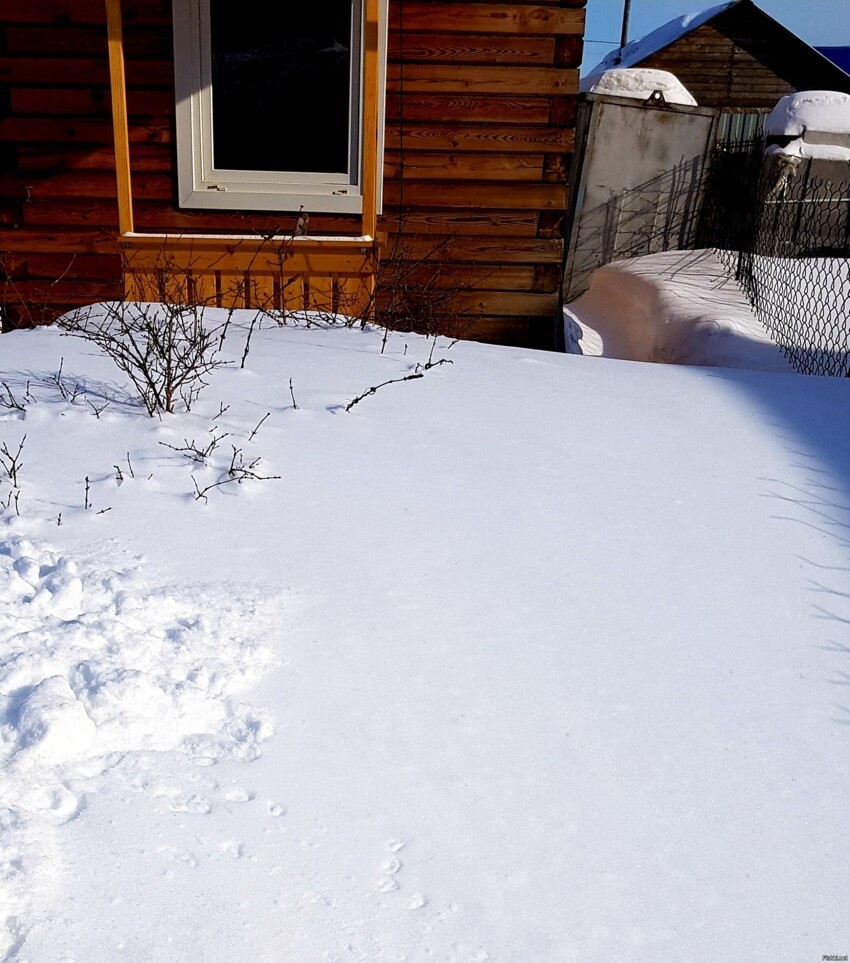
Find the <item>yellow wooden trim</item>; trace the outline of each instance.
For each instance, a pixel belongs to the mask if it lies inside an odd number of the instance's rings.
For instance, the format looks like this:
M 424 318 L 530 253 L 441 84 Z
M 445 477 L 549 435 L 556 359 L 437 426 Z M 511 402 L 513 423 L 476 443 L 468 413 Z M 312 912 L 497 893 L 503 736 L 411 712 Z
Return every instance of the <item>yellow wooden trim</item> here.
M 126 96 L 126 85 L 122 33 L 122 24 L 120 0 L 106 0 L 109 67 L 111 92 L 118 208 L 119 212 L 119 229 L 122 234 L 133 231 L 133 215 L 128 123 Z
M 189 269 L 194 273 L 207 273 L 213 271 L 240 271 L 267 275 L 281 272 L 315 274 L 338 273 L 357 275 L 374 274 L 379 251 L 374 239 L 363 237 L 282 237 L 265 238 L 254 235 L 182 235 L 126 234 L 119 239 L 119 246 L 124 256 L 125 272 L 136 273 L 165 268 Z
M 380 111 L 379 46 L 379 0 L 365 0 L 364 33 L 363 55 L 364 59 L 363 82 L 364 89 L 363 104 L 362 139 L 362 231 L 364 235 L 374 236 L 377 228 L 377 214 L 379 183 L 382 172 L 378 170 L 379 150 L 378 138 Z

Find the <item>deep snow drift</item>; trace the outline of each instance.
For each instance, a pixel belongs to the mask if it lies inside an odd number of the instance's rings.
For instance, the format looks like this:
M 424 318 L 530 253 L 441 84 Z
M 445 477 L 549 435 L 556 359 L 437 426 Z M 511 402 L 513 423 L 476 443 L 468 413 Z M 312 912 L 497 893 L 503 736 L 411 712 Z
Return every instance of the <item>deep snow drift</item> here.
M 749 303 L 713 250 L 664 252 L 605 265 L 593 272 L 589 290 L 565 307 L 565 330 L 568 349 L 575 353 L 628 360 L 715 366 L 782 372 L 792 370 L 776 345 L 755 317 Z
M 421 338 L 370 331 L 267 326 L 256 332 L 245 370 L 238 367 L 243 341 L 233 332 L 224 348 L 238 363 L 218 370 L 192 412 L 148 419 L 108 359 L 51 329 L 3 336 L 0 376 L 23 408 L 0 406 L 0 446 L 21 451 L 18 497 L 0 517 L 0 687 L 4 778 L 0 786 L 0 958 L 20 963 L 398 961 L 580 963 L 602 959 L 799 961 L 847 951 L 850 843 L 847 830 L 848 728 L 848 384 L 842 380 L 649 365 L 441 342 L 432 357 L 453 360 L 412 381 L 382 388 L 346 413 L 345 404 L 369 387 L 411 373 L 433 350 Z M 233 445 L 272 480 L 225 484 L 197 500 L 194 487 L 223 479 Z M 205 446 L 219 438 L 204 466 L 174 448 Z

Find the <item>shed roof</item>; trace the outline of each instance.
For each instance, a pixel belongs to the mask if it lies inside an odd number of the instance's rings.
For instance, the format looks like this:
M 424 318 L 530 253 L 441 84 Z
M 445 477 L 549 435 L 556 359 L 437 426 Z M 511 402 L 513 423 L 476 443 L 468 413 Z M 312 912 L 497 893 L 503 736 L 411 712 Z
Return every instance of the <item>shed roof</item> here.
M 850 91 L 850 74 L 821 50 L 810 45 L 762 10 L 751 0 L 730 0 L 695 13 L 686 14 L 669 21 L 646 35 L 612 51 L 582 79 L 581 88 L 585 92 L 604 71 L 613 67 L 627 67 L 639 65 L 701 26 L 709 23 L 728 35 L 735 34 L 735 22 L 747 23 L 745 33 L 749 33 L 754 17 L 773 52 L 769 58 L 772 68 L 780 75 L 795 75 L 785 77 L 798 90 L 812 87 Z M 792 47 L 795 55 L 789 61 L 788 52 Z M 786 70 L 778 65 L 785 60 Z M 826 48 L 840 50 L 849 48 Z

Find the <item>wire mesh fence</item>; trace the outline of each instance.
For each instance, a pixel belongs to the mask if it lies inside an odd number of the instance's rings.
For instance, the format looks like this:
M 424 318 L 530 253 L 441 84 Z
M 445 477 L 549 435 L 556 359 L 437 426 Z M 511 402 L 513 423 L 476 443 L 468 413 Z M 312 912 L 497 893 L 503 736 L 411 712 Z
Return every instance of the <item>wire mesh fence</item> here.
M 722 260 L 740 282 L 758 317 L 782 349 L 792 366 L 801 373 L 840 376 L 850 375 L 850 181 L 839 183 L 814 175 L 815 165 L 806 159 L 795 165 L 774 156 L 765 161 L 764 142 L 757 140 L 743 144 L 718 146 L 711 168 L 700 227 L 700 246 L 718 248 Z

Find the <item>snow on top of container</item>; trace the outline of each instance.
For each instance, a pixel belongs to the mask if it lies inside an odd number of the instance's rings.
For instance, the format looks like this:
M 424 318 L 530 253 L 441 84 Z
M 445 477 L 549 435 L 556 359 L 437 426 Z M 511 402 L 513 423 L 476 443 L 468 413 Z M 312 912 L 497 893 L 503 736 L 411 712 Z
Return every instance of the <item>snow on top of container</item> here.
M 765 133 L 770 136 L 800 136 L 807 130 L 840 134 L 850 134 L 850 95 L 835 91 L 816 90 L 793 93 L 781 98 L 767 119 L 765 126 Z
M 838 145 L 814 143 L 808 143 L 800 137 L 783 146 L 775 144 L 769 146 L 764 153 L 792 160 L 798 160 L 807 159 L 850 163 L 850 148 Z
M 586 79 L 595 78 L 610 68 L 619 67 L 629 67 L 641 61 L 651 54 L 667 46 L 703 24 L 725 9 L 734 5 L 739 0 L 732 0 L 698 12 L 683 15 L 669 21 L 643 37 L 635 40 L 611 52 L 595 67 L 591 71 Z
M 697 102 L 675 75 L 667 71 L 645 68 L 613 68 L 606 71 L 598 77 L 590 88 L 591 93 L 640 99 L 645 102 L 655 91 L 661 91 L 667 103 L 691 106 L 697 106 Z

